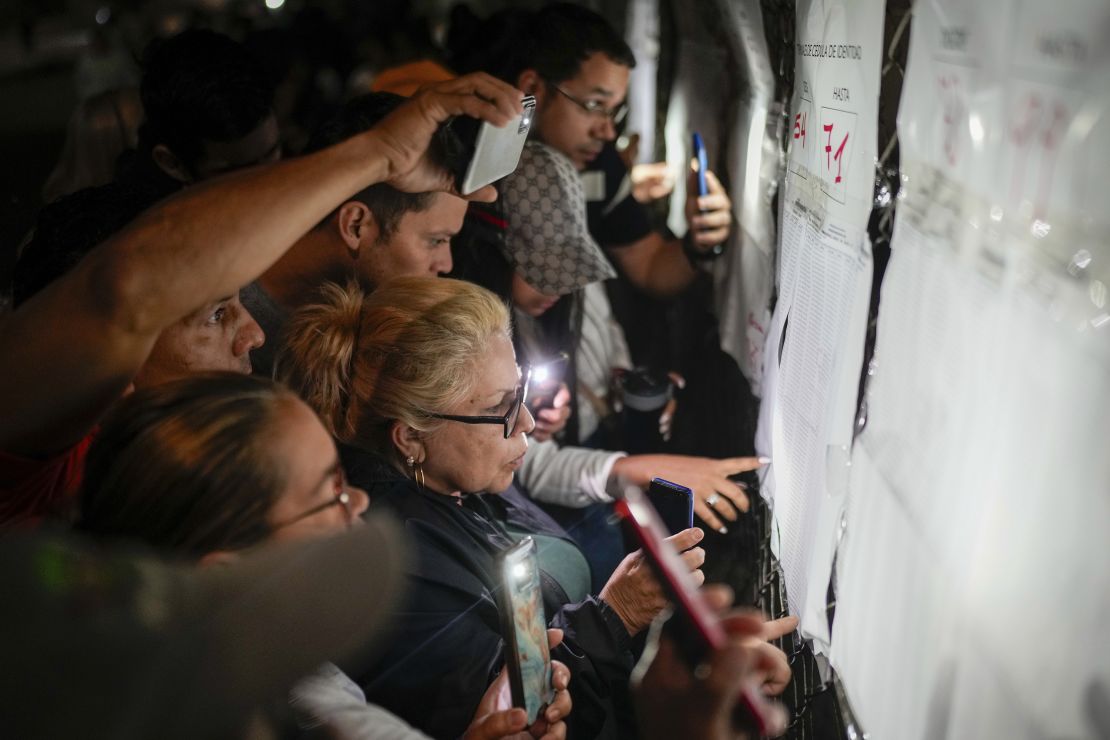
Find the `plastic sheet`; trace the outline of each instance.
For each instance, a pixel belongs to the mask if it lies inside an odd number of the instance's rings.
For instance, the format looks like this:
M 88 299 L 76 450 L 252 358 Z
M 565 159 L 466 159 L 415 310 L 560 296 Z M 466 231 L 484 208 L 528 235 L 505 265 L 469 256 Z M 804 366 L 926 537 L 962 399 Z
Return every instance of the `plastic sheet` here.
M 916 4 L 907 74 L 899 115 L 903 181 L 889 267 L 883 284 L 873 376 L 867 399 L 867 424 L 854 449 L 846 529 L 838 563 L 838 606 L 831 657 L 863 726 L 875 737 L 1105 737 L 1099 697 L 1110 681 L 1110 642 L 1104 635 L 1110 614 L 1110 457 L 1104 452 L 1110 424 L 1110 315 L 1106 309 L 1110 224 L 1101 177 L 1110 161 L 1109 7 L 1095 0 L 1046 3 L 995 0 L 975 3 L 933 0 Z

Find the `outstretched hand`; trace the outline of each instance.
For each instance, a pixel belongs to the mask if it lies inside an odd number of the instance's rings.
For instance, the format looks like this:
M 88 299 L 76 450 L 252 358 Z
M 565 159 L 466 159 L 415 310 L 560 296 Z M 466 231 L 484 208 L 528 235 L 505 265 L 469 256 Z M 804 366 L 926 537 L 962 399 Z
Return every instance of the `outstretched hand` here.
M 614 464 L 613 473 L 641 487 L 646 487 L 655 476 L 690 488 L 694 494 L 694 513 L 710 527 L 719 532 L 728 532 L 723 520 L 734 521 L 738 518 L 737 511 L 746 512 L 750 506 L 743 484 L 732 481 L 729 477 L 758 468 L 766 462 L 766 458 L 742 457 L 719 459 L 682 455 L 659 454 L 655 455 L 635 455 L 620 459 Z
M 561 383 L 555 394 L 550 406 L 541 408 L 534 412 L 535 426 L 531 435 L 536 441 L 545 441 L 552 438 L 565 428 L 567 422 L 572 412 L 570 404 L 570 393 L 565 383 Z
M 372 134 L 388 159 L 389 168 L 385 181 L 399 190 L 412 193 L 444 191 L 473 200 L 492 201 L 497 197 L 495 188 L 487 186 L 467 196 L 458 193 L 453 175 L 431 160 L 427 151 L 435 131 L 452 116 L 465 115 L 484 120 L 502 127 L 523 110 L 521 105 L 522 93 L 508 84 L 485 73 L 472 73 L 455 79 L 425 87 L 387 116 L 372 130 Z

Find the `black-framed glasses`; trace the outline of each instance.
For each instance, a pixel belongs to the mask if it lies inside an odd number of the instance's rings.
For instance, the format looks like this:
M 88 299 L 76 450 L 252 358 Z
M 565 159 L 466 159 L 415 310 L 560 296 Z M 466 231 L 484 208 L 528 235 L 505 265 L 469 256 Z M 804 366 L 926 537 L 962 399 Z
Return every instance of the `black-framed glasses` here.
M 517 391 L 516 395 L 504 416 L 478 415 L 472 416 L 431 413 L 427 414 L 433 418 L 471 424 L 503 424 L 505 440 L 510 438 L 518 420 L 521 409 L 526 401 L 532 374 L 530 367 L 525 370 L 523 380 Z
M 313 516 L 334 506 L 342 506 L 348 525 L 353 521 L 354 515 L 351 505 L 351 498 L 344 471 L 340 467 L 335 474 L 335 492 L 333 498 L 309 509 L 273 527 L 273 530 L 281 529 Z
M 629 109 L 628 104 L 624 102 L 613 108 L 607 108 L 599 100 L 584 100 L 563 90 L 560 86 L 548 80 L 545 80 L 552 88 L 586 112 L 595 117 L 603 117 L 609 119 L 615 126 L 619 126 L 627 115 Z

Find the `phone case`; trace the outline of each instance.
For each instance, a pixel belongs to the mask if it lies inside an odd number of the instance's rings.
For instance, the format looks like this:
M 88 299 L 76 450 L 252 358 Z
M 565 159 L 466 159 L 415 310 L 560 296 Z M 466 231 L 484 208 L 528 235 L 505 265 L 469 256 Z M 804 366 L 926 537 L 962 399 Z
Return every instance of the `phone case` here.
M 479 127 L 473 153 L 459 187 L 460 194 L 468 195 L 489 184 L 506 176 L 515 170 L 520 158 L 534 114 L 536 105 L 534 97 L 528 96 L 522 100 L 523 113 L 500 128 L 485 122 Z
M 653 478 L 650 484 L 646 495 L 670 534 L 675 534 L 693 526 L 693 493 L 689 488 L 658 478 Z
M 498 568 L 501 575 L 501 586 L 497 594 L 502 636 L 506 644 L 506 661 L 509 674 L 513 705 L 525 709 L 530 725 L 542 709 L 553 700 L 554 693 L 551 683 L 552 672 L 545 617 L 536 556 L 536 546 L 532 537 L 525 537 L 516 545 L 498 555 Z
M 708 162 L 703 140 L 699 133 L 695 132 L 692 134 L 693 146 L 693 155 L 698 163 L 697 179 L 698 187 L 698 195 L 703 196 L 708 194 L 708 189 L 706 177 L 706 172 L 708 168 Z

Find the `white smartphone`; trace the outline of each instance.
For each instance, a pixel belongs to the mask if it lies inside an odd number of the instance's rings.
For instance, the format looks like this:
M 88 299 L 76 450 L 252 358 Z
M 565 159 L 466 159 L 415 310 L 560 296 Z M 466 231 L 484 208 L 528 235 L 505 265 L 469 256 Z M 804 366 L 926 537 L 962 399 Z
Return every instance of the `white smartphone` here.
M 528 96 L 522 99 L 523 112 L 501 128 L 484 121 L 479 126 L 477 120 L 463 117 L 453 122 L 452 126 L 468 148 L 469 142 L 473 140 L 473 148 L 464 170 L 457 174 L 457 186 L 460 194 L 467 195 L 510 174 L 516 169 L 534 117 L 536 105 L 534 97 Z

